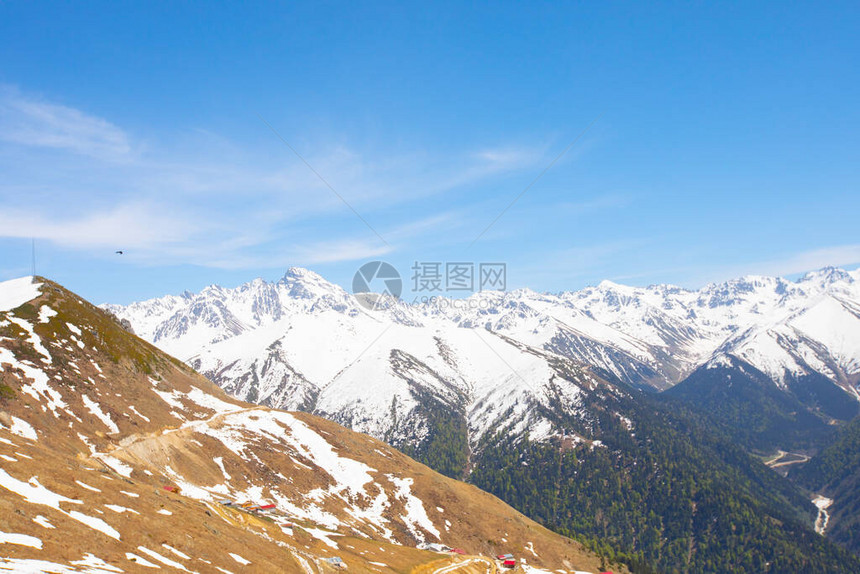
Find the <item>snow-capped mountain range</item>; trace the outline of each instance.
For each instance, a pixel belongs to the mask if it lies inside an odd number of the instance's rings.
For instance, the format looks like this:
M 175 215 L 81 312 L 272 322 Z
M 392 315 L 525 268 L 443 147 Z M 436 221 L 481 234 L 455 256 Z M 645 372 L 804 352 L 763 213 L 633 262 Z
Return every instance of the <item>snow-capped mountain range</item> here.
M 724 364 L 732 356 L 767 374 L 779 386 L 804 375 L 821 374 L 860 401 L 860 270 L 822 269 L 794 281 L 776 277 L 749 276 L 692 290 L 671 286 L 630 287 L 606 281 L 580 291 L 544 294 L 525 289 L 508 292 L 482 292 L 463 300 L 438 299 L 421 305 L 392 301 L 373 311 L 360 305 L 354 296 L 311 271 L 293 267 L 276 283 L 259 279 L 232 289 L 210 286 L 201 291 L 106 308 L 132 324 L 137 334 L 185 361 L 238 398 L 277 408 L 306 410 L 395 443 L 426 436 L 427 402 L 463 413 L 473 446 L 489 431 L 529 432 L 533 439 L 553 435 L 553 425 L 544 414 L 549 405 L 561 405 L 566 415 L 587 419 L 589 414 L 578 409 L 583 393 L 628 393 L 623 385 L 608 385 L 603 381 L 620 382 L 639 387 L 670 388 L 701 366 Z

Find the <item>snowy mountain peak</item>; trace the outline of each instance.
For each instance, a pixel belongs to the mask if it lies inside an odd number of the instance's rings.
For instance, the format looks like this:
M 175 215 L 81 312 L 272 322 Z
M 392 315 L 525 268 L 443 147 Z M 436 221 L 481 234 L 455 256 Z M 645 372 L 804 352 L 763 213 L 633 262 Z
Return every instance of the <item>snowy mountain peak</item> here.
M 278 282 L 277 285 L 287 289 L 289 296 L 304 299 L 312 299 L 330 296 L 341 300 L 349 295 L 344 289 L 337 285 L 329 282 L 317 273 L 300 267 L 290 267 Z
M 612 290 L 619 290 L 628 287 L 614 282 L 610 280 L 605 279 L 600 281 L 596 287 L 597 289 L 605 291 Z
M 821 288 L 825 288 L 836 283 L 841 282 L 852 284 L 856 281 L 855 276 L 860 269 L 853 274 L 843 269 L 832 267 L 826 267 L 821 269 L 807 273 L 800 278 L 799 283 L 809 283 L 817 285 Z
M 308 278 L 317 281 L 325 281 L 320 275 L 306 268 L 291 266 L 286 271 L 283 277 L 284 281 L 288 281 L 292 279 L 301 279 Z
M 316 272 L 304 268 L 296 267 L 289 267 L 277 284 L 289 285 L 303 284 L 309 286 L 314 286 L 321 289 L 330 291 L 343 292 L 341 287 L 328 281 Z

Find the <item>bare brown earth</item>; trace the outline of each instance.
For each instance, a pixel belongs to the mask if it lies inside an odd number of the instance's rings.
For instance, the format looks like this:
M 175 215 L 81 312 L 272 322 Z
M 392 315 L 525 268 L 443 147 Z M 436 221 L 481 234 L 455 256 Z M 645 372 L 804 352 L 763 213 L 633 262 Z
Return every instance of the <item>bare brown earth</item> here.
M 527 562 L 517 570 L 537 568 L 559 572 L 600 572 L 600 559 L 576 542 L 551 532 L 475 487 L 442 476 L 379 441 L 308 414 L 279 412 L 234 400 L 191 369 L 128 332 L 104 312 L 53 283 L 42 279 L 42 296 L 0 317 L 0 535 L 22 534 L 38 538 L 41 549 L 11 542 L 0 543 L 0 571 L 20 571 L 38 561 L 50 563 L 44 571 L 136 572 L 167 571 L 224 572 L 299 572 L 310 574 L 336 571 L 324 559 L 339 556 L 351 571 L 432 574 L 467 572 L 497 574 L 497 565 L 486 557 L 508 552 Z M 462 549 L 467 556 L 450 557 L 415 548 L 421 542 L 437 542 Z M 221 502 L 277 504 L 270 514 L 255 514 Z

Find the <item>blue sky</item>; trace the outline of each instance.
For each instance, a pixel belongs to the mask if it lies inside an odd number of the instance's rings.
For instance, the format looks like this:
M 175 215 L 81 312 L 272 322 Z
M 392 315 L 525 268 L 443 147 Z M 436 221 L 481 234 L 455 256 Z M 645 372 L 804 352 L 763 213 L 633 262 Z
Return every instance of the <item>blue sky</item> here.
M 0 280 L 30 273 L 30 239 L 36 237 L 39 271 L 95 301 L 123 302 L 215 284 L 235 285 L 258 276 L 275 280 L 291 265 L 308 267 L 347 287 L 361 263 L 383 258 L 407 276 L 414 261 L 504 261 L 510 286 L 549 290 L 575 289 L 607 279 L 632 284 L 669 282 L 691 287 L 748 273 L 789 275 L 826 265 L 856 266 L 860 261 L 860 106 L 860 7 L 855 3 L 523 3 L 341 4 L 79 3 L 4 2 L 0 9 Z M 359 213 L 360 219 L 269 129 L 269 124 Z M 509 210 L 504 209 L 575 140 L 574 144 Z M 505 212 L 472 246 L 478 234 Z

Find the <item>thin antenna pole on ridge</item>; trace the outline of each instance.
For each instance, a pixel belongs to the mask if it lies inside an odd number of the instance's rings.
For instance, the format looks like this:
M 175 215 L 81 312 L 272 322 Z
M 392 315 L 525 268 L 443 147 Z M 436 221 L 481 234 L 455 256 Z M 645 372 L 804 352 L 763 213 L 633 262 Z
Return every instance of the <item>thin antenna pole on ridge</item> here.
M 35 242 L 35 238 L 32 238 L 32 263 L 31 261 L 32 267 L 31 265 L 32 276 L 36 276 L 36 257 Z

